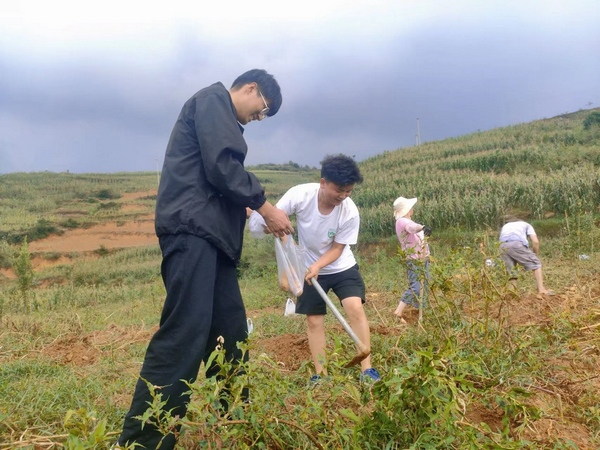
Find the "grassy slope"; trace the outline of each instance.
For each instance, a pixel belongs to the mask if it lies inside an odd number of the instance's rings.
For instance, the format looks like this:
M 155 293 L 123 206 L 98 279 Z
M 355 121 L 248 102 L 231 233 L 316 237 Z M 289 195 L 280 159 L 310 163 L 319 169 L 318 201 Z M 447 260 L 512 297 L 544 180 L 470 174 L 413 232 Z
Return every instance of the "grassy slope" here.
M 436 228 L 458 227 L 474 230 L 498 227 L 501 216 L 509 211 L 517 212 L 534 221 L 552 215 L 573 215 L 596 208 L 600 201 L 600 122 L 584 130 L 584 121 L 592 114 L 600 114 L 600 109 L 595 109 L 552 118 L 425 144 L 421 146 L 380 154 L 365 161 L 360 165 L 366 179 L 353 197 L 361 209 L 362 225 L 362 237 L 367 240 L 385 237 L 393 226 L 391 211 L 393 202 L 397 196 L 417 197 L 421 200 L 418 207 L 421 220 Z
M 364 232 L 356 252 L 368 289 L 367 312 L 371 322 L 374 364 L 384 373 L 384 382 L 372 390 L 357 385 L 355 370 L 344 369 L 338 361 L 352 353 L 348 340 L 328 316 L 328 336 L 335 349 L 330 357 L 333 382 L 313 391 L 306 391 L 307 366 L 292 370 L 277 364 L 278 356 L 266 341 L 304 334 L 302 319 L 281 317 L 284 295 L 277 290 L 272 242 L 246 239 L 241 284 L 248 309 L 256 312 L 253 354 L 254 403 L 246 414 L 255 423 L 224 427 L 216 424 L 207 438 L 210 442 L 238 440 L 238 449 L 247 438 L 269 443 L 274 448 L 315 448 L 313 438 L 327 448 L 394 448 L 516 448 L 598 448 L 599 440 L 598 362 L 600 302 L 596 248 L 599 235 L 593 208 L 565 209 L 532 201 L 526 195 L 544 194 L 545 178 L 578 182 L 582 206 L 599 194 L 586 184 L 589 174 L 598 178 L 598 128 L 586 132 L 581 125 L 589 111 L 491 131 L 383 154 L 360 163 L 366 182 L 356 190 L 355 199 L 361 208 Z M 159 276 L 160 255 L 156 248 L 125 250 L 89 260 L 72 255 L 74 262 L 40 270 L 24 300 L 14 280 L 0 278 L 0 449 L 29 445 L 47 449 L 67 442 L 67 430 L 88 448 L 103 448 L 90 433 L 98 423 L 90 415 L 106 421 L 106 430 L 96 432 L 102 438 L 112 439 L 126 410 L 145 347 L 158 319 L 164 293 Z M 119 194 L 155 189 L 156 173 L 111 175 L 11 174 L 0 176 L 0 231 L 13 236 L 30 233 L 43 218 L 59 229 L 72 217 L 81 226 L 96 222 L 131 219 L 127 208 L 116 206 L 121 199 L 98 194 L 106 188 Z M 430 303 L 422 324 L 400 329 L 391 315 L 404 282 L 390 219 L 391 204 L 398 195 L 420 196 L 418 216 L 434 226 L 434 263 Z M 547 283 L 561 294 L 550 301 L 530 294 L 534 282 L 526 273 L 515 292 L 508 289 L 500 266 L 485 269 L 480 262 L 487 257 L 495 259 L 495 217 L 508 207 L 531 215 L 540 234 Z M 273 201 L 293 183 L 317 180 L 317 173 L 280 173 L 257 171 Z M 192 420 L 199 423 L 213 414 L 203 401 L 215 388 L 201 379 Z M 511 184 L 523 186 L 500 203 L 491 200 Z M 207 431 L 191 424 L 187 434 L 200 440 Z M 5 242 L 0 250 L 5 256 L 15 250 Z M 482 223 L 469 222 L 470 214 L 486 219 Z M 287 422 L 303 426 L 303 431 L 281 425 Z M 471 197 L 471 211 L 459 209 Z M 147 212 L 152 212 L 152 195 L 147 199 Z M 69 410 L 77 412 L 63 425 Z M 281 354 L 294 350 L 281 344 Z M 16 210 L 27 220 L 14 219 Z M 576 259 L 584 252 L 591 260 Z

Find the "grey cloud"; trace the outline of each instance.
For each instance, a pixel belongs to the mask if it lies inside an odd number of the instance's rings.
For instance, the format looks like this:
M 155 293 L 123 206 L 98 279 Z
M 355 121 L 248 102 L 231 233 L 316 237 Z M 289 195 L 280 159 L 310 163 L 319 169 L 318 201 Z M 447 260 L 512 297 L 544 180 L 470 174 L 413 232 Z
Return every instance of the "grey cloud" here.
M 352 33 L 348 26 L 338 34 L 331 28 L 318 28 L 314 34 L 292 28 L 280 30 L 273 37 L 250 36 L 245 40 L 216 40 L 189 28 L 181 30 L 171 55 L 153 59 L 151 48 L 128 60 L 83 52 L 60 60 L 19 58 L 0 52 L 0 127 L 0 172 L 19 170 L 124 171 L 154 170 L 157 158 L 161 161 L 170 131 L 183 103 L 197 90 L 218 80 L 228 86 L 241 71 L 262 66 L 278 77 L 284 96 L 283 107 L 275 117 L 248 125 L 245 135 L 249 145 L 248 164 L 293 162 L 316 166 L 325 154 L 342 151 L 360 160 L 381 152 L 414 145 L 418 117 L 423 142 L 544 118 L 600 103 L 600 60 L 597 49 L 600 33 L 591 20 L 541 23 L 530 17 L 462 18 L 457 14 L 455 22 L 433 16 L 410 29 L 388 29 L 379 36 L 373 27 L 365 33 Z

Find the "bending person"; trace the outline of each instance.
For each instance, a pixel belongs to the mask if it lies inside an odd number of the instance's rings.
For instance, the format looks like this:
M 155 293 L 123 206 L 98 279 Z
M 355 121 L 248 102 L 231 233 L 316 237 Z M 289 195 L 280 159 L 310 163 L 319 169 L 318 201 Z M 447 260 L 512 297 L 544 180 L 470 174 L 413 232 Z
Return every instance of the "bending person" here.
M 326 293 L 332 289 L 339 299 L 348 317 L 350 326 L 364 345 L 370 349 L 370 334 L 369 325 L 363 306 L 365 302 L 365 286 L 356 261 L 350 246 L 357 243 L 360 221 L 358 209 L 350 197 L 354 186 L 364 180 L 353 158 L 344 155 L 326 156 L 322 162 L 320 182 L 298 185 L 288 190 L 276 205 L 288 214 L 296 216 L 299 244 L 306 248 L 306 266 L 308 267 L 302 293 L 297 300 L 296 313 L 306 315 L 308 341 L 316 373 L 310 380 L 316 383 L 326 371 L 324 366 L 326 345 L 325 324 L 326 304 L 310 281 L 314 276 Z M 371 360 L 369 356 L 361 362 L 361 380 L 377 381 L 381 378 L 379 372 L 371 366 Z M 258 214 L 252 214 L 250 221 L 250 230 L 254 236 L 262 230 L 263 222 Z
M 539 241 L 535 231 L 532 225 L 514 216 L 505 216 L 505 223 L 502 228 L 499 236 L 501 257 L 504 262 L 509 275 L 509 282 L 516 288 L 517 277 L 516 266 L 520 265 L 527 271 L 532 271 L 537 285 L 538 293 L 549 295 L 554 295 L 553 291 L 547 289 L 544 285 L 543 281 L 542 266 L 539 256 Z M 529 241 L 531 241 L 531 249 L 529 246 Z

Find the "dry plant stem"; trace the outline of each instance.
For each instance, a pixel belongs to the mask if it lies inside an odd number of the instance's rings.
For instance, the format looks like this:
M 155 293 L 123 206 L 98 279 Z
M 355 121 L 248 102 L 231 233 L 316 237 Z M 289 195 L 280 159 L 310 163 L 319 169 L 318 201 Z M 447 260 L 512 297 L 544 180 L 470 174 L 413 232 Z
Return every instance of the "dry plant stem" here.
M 476 430 L 486 436 L 500 448 L 502 448 L 501 443 L 495 439 L 494 438 L 492 433 L 485 430 L 470 423 L 466 422 L 462 420 L 460 420 L 455 423 L 458 424 L 467 426 Z
M 32 436 L 27 439 L 23 439 L 28 430 L 25 430 L 18 441 L 6 443 L 0 443 L 0 448 L 12 449 L 17 448 L 32 447 L 39 448 L 41 445 L 50 448 L 56 447 L 61 442 L 69 437 L 69 434 L 62 434 L 43 436 Z M 121 433 L 119 432 L 107 432 L 105 436 L 115 436 Z
M 314 436 L 302 427 L 292 422 L 274 417 L 268 420 L 277 424 L 282 423 L 289 426 L 297 429 L 309 438 L 318 449 L 323 450 L 325 449 Z M 240 424 L 247 425 L 252 423 L 247 420 L 231 420 L 229 421 L 218 422 L 211 427 L 214 429 L 223 426 L 235 425 Z M 190 426 L 196 426 L 202 428 L 206 428 L 208 424 L 204 423 L 185 421 L 184 420 L 183 424 Z
M 489 275 L 490 274 L 486 271 L 483 271 L 484 273 L 485 278 L 489 281 L 490 285 L 494 288 L 495 291 L 498 296 L 503 296 L 497 287 L 490 278 Z
M 381 321 L 383 325 L 387 327 L 388 325 L 387 323 L 381 315 L 375 304 L 372 301 L 371 303 L 370 303 L 372 307 L 373 307 Z
M 559 405 L 559 409 L 560 419 L 562 423 L 564 420 L 563 413 L 562 398 L 560 394 L 541 387 L 534 385 L 530 385 L 530 387 L 537 389 L 555 396 L 558 400 Z
M 489 273 L 483 269 L 482 274 L 488 282 L 495 292 L 500 299 L 500 304 L 498 309 L 498 313 L 497 317 L 498 321 L 498 328 L 499 332 L 497 334 L 496 339 L 496 343 L 498 343 L 501 337 L 500 329 L 501 331 L 504 327 L 505 319 L 506 318 L 501 315 L 505 305 L 505 296 L 501 294 L 501 293 L 497 287 L 490 278 Z M 486 307 L 487 305 L 487 296 L 486 298 Z
M 459 311 L 457 312 L 461 315 L 465 315 L 462 309 L 462 303 L 461 301 L 460 306 L 458 304 L 452 303 L 452 307 L 453 306 L 455 311 Z M 436 302 L 438 306 L 438 307 L 444 304 L 444 303 L 440 301 L 435 291 L 431 289 L 431 293 Z M 446 310 L 448 315 L 452 315 L 452 308 L 446 302 Z M 439 315 L 436 315 L 437 318 L 441 328 L 443 329 Z M 449 337 L 449 333 L 448 335 L 445 330 L 443 332 L 446 337 Z M 431 309 L 435 316 L 436 313 L 435 310 Z
M 396 352 L 401 355 L 404 359 L 404 361 L 408 361 L 408 357 L 406 353 L 402 351 L 402 349 L 399 345 L 400 341 L 402 340 L 402 336 L 399 336 L 396 340 L 395 344 L 391 347 L 394 351 L 387 352 L 385 360 L 386 364 L 387 363 L 394 358 L 394 354 Z
M 569 385 L 573 385 L 582 383 L 590 380 L 595 379 L 600 377 L 600 375 L 596 375 L 584 379 L 570 382 L 566 383 Z
M 423 280 L 420 280 L 420 289 L 419 308 L 419 316 L 418 321 L 422 329 L 423 311 L 423 305 L 424 289 L 424 285 Z
M 448 340 L 449 336 L 442 324 L 439 316 L 434 308 L 432 306 L 431 311 L 439 326 L 438 329 L 444 336 Z M 435 300 L 438 305 L 439 305 L 439 303 L 437 297 L 433 291 L 431 291 L 431 295 Z
M 276 441 L 276 439 L 273 434 L 268 430 L 264 430 L 266 435 L 270 437 L 273 442 L 273 445 L 275 445 L 274 450 L 276 449 L 281 450 L 286 450 L 280 446 Z M 254 442 L 253 445 L 258 441 L 258 437 L 257 437 Z M 252 445 L 251 448 L 253 448 Z
M 468 270 L 467 275 L 468 273 L 469 289 L 469 294 L 470 308 L 471 312 L 474 311 L 474 299 L 472 287 L 472 281 L 470 272 Z M 475 331 L 473 324 L 473 320 L 476 320 L 474 314 L 470 314 L 470 322 L 471 320 L 470 326 L 471 332 L 474 333 Z
M 484 296 L 484 326 L 485 332 L 484 343 L 487 348 L 489 341 L 489 322 L 490 318 L 489 309 L 489 300 L 487 296 Z M 469 284 L 470 292 L 471 298 L 473 294 L 473 285 L 470 273 L 469 275 Z M 485 293 L 485 286 L 482 286 L 483 289 Z M 470 302 L 473 304 L 473 297 Z

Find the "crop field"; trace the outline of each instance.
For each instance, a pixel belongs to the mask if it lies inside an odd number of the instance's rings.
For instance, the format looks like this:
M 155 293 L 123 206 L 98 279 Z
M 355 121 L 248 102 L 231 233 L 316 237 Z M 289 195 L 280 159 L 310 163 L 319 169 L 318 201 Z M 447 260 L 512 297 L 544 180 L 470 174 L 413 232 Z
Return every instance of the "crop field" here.
M 245 238 L 239 278 L 248 314 L 255 327 L 244 347 L 251 355 L 244 374 L 232 379 L 233 402 L 228 413 L 216 410 L 221 382 L 200 375 L 190 386 L 192 399 L 187 417 L 162 417 L 160 425 L 167 431 L 181 424 L 180 447 L 191 449 L 600 449 L 600 210 L 600 110 L 596 109 L 393 151 L 359 162 L 365 181 L 352 193 L 361 213 L 361 235 L 354 249 L 367 287 L 366 313 L 370 321 L 373 365 L 382 373 L 382 381 L 371 385 L 359 382 L 359 369 L 344 366 L 355 353 L 351 340 L 331 313 L 327 315 L 328 377 L 314 387 L 308 382 L 312 372 L 303 316 L 283 316 L 287 295 L 278 288 L 273 239 Z M 160 275 L 161 258 L 153 223 L 158 176 L 155 172 L 107 174 L 21 173 L 0 175 L 0 449 L 108 449 L 115 441 L 130 401 L 148 341 L 157 328 L 165 292 Z M 414 220 L 431 225 L 432 270 L 427 309 L 407 311 L 405 326 L 392 314 L 408 282 L 394 231 L 392 204 L 397 196 L 418 197 Z M 502 214 L 517 213 L 532 223 L 538 233 L 545 283 L 556 295 L 537 295 L 532 273 L 520 272 L 516 289 L 510 285 L 498 253 L 498 234 Z M 319 171 L 306 168 L 253 169 L 273 203 L 292 185 L 319 180 Z M 251 404 L 243 403 L 238 395 L 243 385 L 251 385 Z M 161 400 L 159 388 L 147 414 L 156 412 Z

